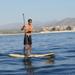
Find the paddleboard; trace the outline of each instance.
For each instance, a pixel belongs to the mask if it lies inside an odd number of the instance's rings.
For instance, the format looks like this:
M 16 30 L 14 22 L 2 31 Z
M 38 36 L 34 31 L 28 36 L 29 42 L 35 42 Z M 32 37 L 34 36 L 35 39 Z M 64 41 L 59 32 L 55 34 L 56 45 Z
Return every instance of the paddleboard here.
M 21 58 L 28 57 L 32 57 L 30 58 L 35 57 L 49 57 L 54 56 L 54 53 L 49 53 L 45 54 L 32 54 L 28 56 L 20 54 L 9 54 L 10 57 Z

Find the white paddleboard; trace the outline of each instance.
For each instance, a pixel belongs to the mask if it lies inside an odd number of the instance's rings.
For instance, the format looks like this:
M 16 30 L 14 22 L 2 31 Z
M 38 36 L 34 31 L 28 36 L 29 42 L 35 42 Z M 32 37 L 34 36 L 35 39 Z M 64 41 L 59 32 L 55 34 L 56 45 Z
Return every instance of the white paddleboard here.
M 45 54 L 32 54 L 28 56 L 20 54 L 9 54 L 9 56 L 17 58 L 30 57 L 42 57 L 53 56 L 55 54 L 53 53 L 49 53 Z

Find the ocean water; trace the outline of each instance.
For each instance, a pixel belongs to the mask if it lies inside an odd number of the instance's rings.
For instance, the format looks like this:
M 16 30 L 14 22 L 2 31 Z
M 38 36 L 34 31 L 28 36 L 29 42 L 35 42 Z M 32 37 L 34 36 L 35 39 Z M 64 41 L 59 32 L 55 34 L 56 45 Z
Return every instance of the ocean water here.
M 6 35 L 0 36 L 0 75 L 75 75 L 75 32 L 68 32 L 64 33 L 57 33 L 35 34 L 32 35 L 32 42 L 33 40 L 32 49 L 32 53 L 47 53 L 51 52 L 55 53 L 55 58 L 49 59 L 51 58 L 46 59 L 40 58 L 29 58 L 31 59 L 17 58 L 9 57 L 8 54 L 14 53 L 18 53 L 23 54 L 23 35 L 12 35 L 10 36 Z

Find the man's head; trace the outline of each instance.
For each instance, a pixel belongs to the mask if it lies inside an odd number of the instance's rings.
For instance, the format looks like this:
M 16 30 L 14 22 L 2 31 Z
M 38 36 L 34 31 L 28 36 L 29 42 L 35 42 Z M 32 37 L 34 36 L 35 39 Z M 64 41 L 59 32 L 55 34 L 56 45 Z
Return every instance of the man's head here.
M 31 25 L 32 23 L 32 19 L 28 19 L 28 24 Z

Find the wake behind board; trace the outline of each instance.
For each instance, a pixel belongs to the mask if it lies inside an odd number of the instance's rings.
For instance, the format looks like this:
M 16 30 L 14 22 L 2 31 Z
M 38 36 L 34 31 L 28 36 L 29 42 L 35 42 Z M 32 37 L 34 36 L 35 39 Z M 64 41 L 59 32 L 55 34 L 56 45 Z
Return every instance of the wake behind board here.
M 44 57 L 42 58 L 46 57 L 50 57 L 54 56 L 54 53 L 48 53 L 46 54 L 32 54 L 28 56 L 20 54 L 9 54 L 10 57 L 21 58 L 27 57 L 34 58 L 34 57 L 37 58 L 35 57 L 39 58 Z

